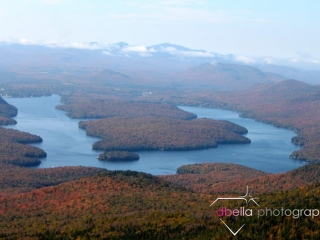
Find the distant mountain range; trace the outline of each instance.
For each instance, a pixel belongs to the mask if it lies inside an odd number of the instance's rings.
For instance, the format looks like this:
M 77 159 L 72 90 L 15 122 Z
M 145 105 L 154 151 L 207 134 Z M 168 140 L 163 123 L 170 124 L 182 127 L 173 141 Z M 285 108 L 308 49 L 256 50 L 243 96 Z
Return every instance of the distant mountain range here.
M 320 70 L 308 71 L 290 67 L 267 64 L 242 56 L 220 54 L 203 50 L 196 50 L 173 44 L 166 43 L 150 46 L 133 46 L 123 42 L 105 45 L 94 42 L 83 44 L 71 44 L 27 45 L 12 43 L 11 44 L 2 42 L 0 46 L 0 75 L 13 77 L 22 75 L 31 79 L 38 75 L 64 78 L 68 76 L 89 76 L 101 82 L 109 83 L 128 84 L 132 83 L 146 85 L 178 87 L 205 87 L 223 90 L 232 90 L 241 89 L 261 83 L 276 82 L 286 79 L 295 79 L 314 84 L 320 84 Z
M 184 81 L 190 85 L 194 85 L 194 87 L 201 88 L 207 87 L 211 88 L 215 88 L 218 90 L 227 90 L 242 89 L 253 86 L 257 84 L 270 83 L 274 82 L 278 82 L 285 79 L 283 76 L 271 73 L 266 73 L 256 68 L 249 66 L 236 64 L 218 63 L 208 63 L 199 65 L 177 73 L 173 74 L 174 78 L 177 80 Z
M 286 66 L 282 66 L 269 64 L 269 65 L 258 66 L 259 69 L 265 72 L 270 72 L 274 73 L 279 74 L 286 77 L 287 78 L 299 80 L 310 84 L 319 84 L 320 82 L 320 70 L 306 71 L 296 68 Z

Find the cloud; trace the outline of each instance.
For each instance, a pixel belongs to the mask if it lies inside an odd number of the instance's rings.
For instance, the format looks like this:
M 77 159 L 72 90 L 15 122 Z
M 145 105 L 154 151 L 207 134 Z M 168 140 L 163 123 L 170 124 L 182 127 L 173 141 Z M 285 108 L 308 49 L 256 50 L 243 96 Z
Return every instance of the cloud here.
M 37 41 L 29 39 L 22 37 L 24 38 L 15 39 L 13 38 L 1 40 L 4 42 L 8 44 L 13 44 L 32 45 L 36 45 L 48 47 L 53 48 L 67 48 L 86 49 L 92 50 L 101 49 L 109 49 L 110 44 L 106 44 L 95 42 L 84 43 L 76 42 L 68 42 L 48 41 Z
M 26 38 L 23 38 L 19 39 L 19 42 L 24 45 L 30 45 L 35 44 L 33 41 Z
M 46 42 L 42 44 L 38 44 L 41 45 L 43 45 L 47 47 L 56 48 L 54 47 L 67 48 L 84 49 L 93 50 L 102 49 L 106 47 L 104 44 L 96 43 L 97 42 L 87 43 L 72 42 L 68 43 L 56 42 L 52 41 L 50 42 Z
M 292 58 L 288 60 L 292 63 L 308 63 L 320 65 L 320 60 L 316 59 L 302 59 Z
M 17 39 L 11 38 L 3 40 L 5 42 L 8 44 L 15 44 L 30 45 L 39 45 L 38 42 L 34 41 L 35 40 L 28 39 L 24 37 Z
M 234 59 L 235 61 L 240 62 L 246 64 L 252 64 L 257 62 L 254 60 L 254 59 L 243 56 L 235 56 Z
M 288 60 L 292 63 L 308 63 L 320 65 L 320 59 L 316 58 L 310 54 L 308 53 L 302 53 L 301 52 L 297 53 L 298 55 L 298 57 L 292 58 Z
M 310 60 L 308 60 L 305 62 L 316 64 L 320 64 L 320 60 L 314 59 Z
M 180 56 L 193 57 L 214 57 L 214 54 L 210 53 L 211 52 L 193 50 L 188 51 L 180 50 L 179 50 L 174 47 L 162 47 L 157 50 L 153 48 L 149 48 L 149 53 L 160 52 L 164 53 L 168 53 L 172 55 Z
M 126 47 L 122 50 L 125 52 L 130 52 L 143 53 L 147 53 L 149 52 L 147 48 L 145 46 L 141 45 L 139 46 L 134 46 Z
M 106 51 L 101 52 L 105 55 L 114 56 L 114 54 L 110 53 L 112 52 Z
M 184 56 L 197 57 L 213 57 L 215 56 L 211 53 L 207 52 L 189 51 L 180 51 L 179 54 Z
M 160 53 L 162 52 L 171 54 L 172 55 L 182 56 L 191 57 L 213 57 L 215 56 L 211 53 L 203 51 L 185 51 L 179 50 L 173 47 L 163 47 L 157 50 L 153 48 L 147 48 L 146 46 L 140 45 L 136 45 L 138 46 L 131 46 L 123 48 L 122 51 L 126 53 L 130 53 L 130 52 L 134 53 L 138 53 L 142 56 L 149 56 L 153 53 L 159 52 Z
M 267 64 L 274 64 L 274 59 L 270 58 L 264 58 L 263 61 L 264 62 Z
M 166 52 L 173 55 L 187 56 L 194 57 L 213 57 L 214 55 L 208 52 L 198 51 L 185 51 L 177 50 L 176 48 L 172 47 L 166 47 L 159 50 L 162 52 Z
M 141 56 L 143 57 L 147 57 L 151 56 L 151 52 L 148 50 L 146 46 L 140 45 L 136 45 L 138 46 L 131 46 L 123 48 L 122 51 L 125 53 L 137 53 Z
M 180 50 L 174 47 L 161 47 L 156 49 L 154 48 L 149 48 L 143 45 L 138 45 L 130 46 L 117 43 L 115 44 L 107 44 L 95 42 L 84 43 L 76 42 L 66 42 L 48 41 L 38 42 L 25 38 L 19 39 L 8 39 L 3 41 L 9 44 L 37 45 L 43 46 L 51 48 L 70 48 L 81 49 L 96 50 L 101 49 L 104 55 L 115 55 L 130 56 L 130 54 L 138 54 L 143 57 L 147 57 L 153 54 L 158 53 L 167 53 L 175 56 L 184 57 L 215 57 L 216 55 L 212 53 L 200 50 Z

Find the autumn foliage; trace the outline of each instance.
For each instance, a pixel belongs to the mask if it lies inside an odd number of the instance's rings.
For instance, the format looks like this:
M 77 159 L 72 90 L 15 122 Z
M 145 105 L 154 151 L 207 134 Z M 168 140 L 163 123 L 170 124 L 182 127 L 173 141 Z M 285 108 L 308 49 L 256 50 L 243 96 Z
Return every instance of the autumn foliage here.
M 196 118 L 196 115 L 182 110 L 173 105 L 169 104 L 159 104 L 143 102 L 138 102 L 122 100 L 118 101 L 114 100 L 106 100 L 92 99 L 88 100 L 88 99 L 84 97 L 82 98 L 76 98 L 75 102 L 71 101 L 75 98 L 68 99 L 66 105 L 61 105 L 57 106 L 57 109 L 63 110 L 68 112 L 67 115 L 73 118 L 104 118 L 125 116 L 126 117 L 142 117 L 146 116 L 174 118 L 187 120 Z
M 42 162 L 38 159 L 46 157 L 46 154 L 43 150 L 33 146 L 27 145 L 25 143 L 37 143 L 42 142 L 42 138 L 38 136 L 16 130 L 0 127 L 0 163 L 8 164 L 12 164 L 22 166 L 35 166 L 40 164 Z M 14 106 L 9 105 L 0 97 L 0 116 L 0 122 L 7 119 L 7 121 L 1 123 L 8 123 L 4 125 L 6 125 L 15 122 L 15 121 L 9 118 L 2 116 L 14 116 L 17 114 L 17 110 Z M 3 110 L 6 109 L 6 111 Z
M 311 161 L 320 161 L 320 110 L 320 87 L 314 86 L 294 80 L 287 80 L 271 85 L 265 85 L 232 94 L 223 94 L 215 96 L 216 104 L 225 108 L 237 110 L 241 112 L 242 116 L 252 118 L 280 127 L 284 127 L 293 129 L 297 132 L 298 136 L 293 138 L 293 142 L 302 145 L 302 149 L 291 154 L 292 158 Z
M 24 192 L 28 192 L 34 189 L 55 185 L 65 182 L 78 179 L 106 171 L 105 169 L 90 167 L 59 167 L 43 169 L 38 169 L 28 168 L 17 166 L 10 164 L 0 163 L 1 172 L 0 179 L 0 196 L 6 196 L 15 193 Z
M 0 127 L 0 142 L 8 142 L 27 143 L 39 143 L 43 141 L 41 137 L 28 133 L 12 129 L 8 129 Z
M 166 118 L 145 117 L 143 118 L 116 118 L 110 118 L 92 121 L 80 122 L 79 127 L 85 129 L 88 135 L 102 138 L 104 140 L 94 143 L 93 148 L 99 150 L 104 150 L 111 151 L 116 150 L 127 151 L 150 150 L 188 150 L 208 148 L 213 147 L 217 147 L 217 144 L 228 143 L 250 143 L 249 139 L 241 135 L 247 132 L 245 128 L 235 124 L 225 121 L 217 121 L 210 119 L 182 120 Z
M 0 125 L 15 125 L 17 122 L 13 119 L 5 117 L 0 117 Z
M 16 130 L 11 129 L 7 129 L 0 127 L 0 162 L 22 166 L 35 166 L 40 164 L 42 162 L 38 159 L 46 157 L 46 153 L 41 149 L 30 145 L 26 145 L 26 143 L 35 143 L 42 142 L 42 138 L 38 136 Z
M 240 165 L 229 163 L 205 163 L 203 164 L 199 164 L 185 165 L 178 168 L 177 173 L 178 174 L 161 176 L 164 180 L 171 182 L 180 186 L 190 188 L 196 192 L 213 194 L 217 193 L 237 193 L 245 190 L 246 185 L 250 186 L 251 191 L 258 194 L 275 192 L 285 190 L 294 189 L 302 186 L 306 186 L 318 183 L 320 178 L 320 164 L 307 164 L 307 165 L 285 173 L 273 174 L 268 174 L 264 172 Z
M 260 206 L 295 208 L 318 208 L 320 188 L 319 184 L 320 170 L 319 165 L 313 164 L 282 174 L 270 174 L 234 164 L 198 164 L 179 167 L 177 175 L 158 177 L 143 173 L 128 171 L 109 171 L 102 169 L 82 167 L 63 167 L 47 169 L 31 169 L 12 165 L 27 159 L 37 159 L 46 155 L 42 150 L 22 143 L 38 141 L 40 137 L 4 128 L 0 144 L 2 157 L 17 156 L 18 158 L 0 162 L 1 173 L 0 178 L 0 237 L 12 239 L 18 238 L 45 239 L 218 239 L 235 239 L 219 220 L 210 204 L 219 196 L 240 196 L 245 194 L 246 185 L 250 186 L 251 194 L 258 198 Z M 130 118 L 117 117 L 83 122 L 79 125 L 102 137 L 104 141 L 113 137 L 127 140 L 132 138 L 136 141 L 147 139 L 154 144 L 155 136 L 167 142 L 172 139 L 192 141 L 192 137 L 205 141 L 212 137 L 216 143 L 232 143 L 236 138 L 248 142 L 241 134 L 246 132 L 245 128 L 223 121 L 216 121 L 207 119 L 187 120 L 148 117 L 142 118 Z M 286 217 L 256 219 L 254 218 L 246 219 L 246 228 L 238 234 L 238 239 L 281 239 L 315 239 L 319 232 L 319 218 L 302 218 L 298 220 Z M 236 207 L 231 203 L 226 203 L 226 207 Z M 136 134 L 125 138 L 131 132 Z
M 151 175 L 132 171 L 108 171 L 99 174 L 54 186 L 46 187 L 23 193 L 11 193 L 0 197 L 0 220 L 1 237 L 14 238 L 32 237 L 36 239 L 49 239 L 53 237 L 67 239 L 87 238 L 96 239 L 244 239 L 269 239 L 270 235 L 277 239 L 293 239 L 291 235 L 299 239 L 311 239 L 319 233 L 319 218 L 302 217 L 297 220 L 291 217 L 261 218 L 254 217 L 246 219 L 246 228 L 235 238 L 230 233 L 219 221 L 215 213 L 216 207 L 209 206 L 217 197 L 226 196 L 240 196 L 245 194 L 245 182 L 237 182 L 238 190 L 221 193 L 217 191 L 211 194 L 195 192 Z M 302 186 L 294 189 L 264 194 L 251 193 L 259 203 L 261 207 L 276 208 L 282 207 L 290 209 L 298 208 L 305 209 L 317 208 L 320 199 L 318 195 L 320 188 L 319 184 L 314 184 L 306 187 Z M 190 172 L 185 174 L 207 174 L 225 169 L 221 176 L 226 174 L 230 176 L 237 171 L 242 172 L 244 168 L 236 165 L 214 164 L 210 166 L 202 165 L 189 166 L 182 171 Z M 293 173 L 298 177 L 306 172 L 319 172 L 319 166 L 309 164 L 307 169 Z M 231 202 L 227 202 L 223 205 L 232 208 L 237 207 Z M 247 173 L 252 173 L 251 177 L 260 173 L 248 169 Z M 275 177 L 271 185 L 284 179 Z M 66 169 L 58 168 L 56 172 L 64 173 Z M 295 178 L 290 178 L 291 182 L 295 182 Z M 194 188 L 193 183 L 187 187 Z M 217 184 L 219 184 L 219 176 L 217 176 Z
M 17 114 L 17 108 L 13 106 L 8 104 L 4 99 L 0 97 L 0 116 L 8 118 L 15 117 Z

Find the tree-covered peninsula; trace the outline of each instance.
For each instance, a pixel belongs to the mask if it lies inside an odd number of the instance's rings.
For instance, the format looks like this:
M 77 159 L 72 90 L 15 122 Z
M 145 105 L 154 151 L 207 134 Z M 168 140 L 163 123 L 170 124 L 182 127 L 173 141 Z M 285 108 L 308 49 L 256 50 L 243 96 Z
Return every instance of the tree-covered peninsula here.
M 25 145 L 28 143 L 37 143 L 42 142 L 42 138 L 38 136 L 26 132 L 22 132 L 17 130 L 0 127 L 0 163 L 17 165 L 22 166 L 35 166 L 40 164 L 42 162 L 38 159 L 46 157 L 46 153 L 42 149 L 29 145 Z M 0 96 L 0 125 L 14 124 L 15 120 L 9 118 L 17 115 L 17 110 L 14 106 L 10 105 L 4 100 Z

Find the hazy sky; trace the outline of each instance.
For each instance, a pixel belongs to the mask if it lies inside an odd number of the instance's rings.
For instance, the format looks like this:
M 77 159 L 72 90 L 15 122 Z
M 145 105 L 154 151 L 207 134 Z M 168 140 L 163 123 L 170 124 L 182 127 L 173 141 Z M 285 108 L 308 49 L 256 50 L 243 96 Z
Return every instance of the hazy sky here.
M 134 0 L 130 1 L 122 0 L 1 0 L 0 5 L 0 40 L 14 40 L 42 42 L 90 42 L 95 41 L 107 43 L 112 43 L 123 41 L 133 45 L 152 45 L 165 42 L 173 43 L 195 49 L 200 49 L 225 54 L 229 53 L 256 56 L 293 57 L 309 59 L 313 61 L 320 61 L 320 0 L 172 0 Z

